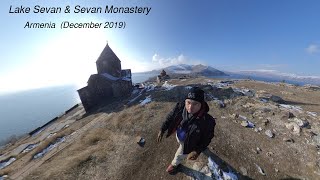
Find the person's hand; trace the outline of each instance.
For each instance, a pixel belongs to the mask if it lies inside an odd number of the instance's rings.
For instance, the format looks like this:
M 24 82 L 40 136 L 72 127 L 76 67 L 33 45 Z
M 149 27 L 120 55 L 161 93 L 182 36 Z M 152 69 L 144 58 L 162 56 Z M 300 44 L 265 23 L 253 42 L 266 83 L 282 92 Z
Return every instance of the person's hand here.
M 157 137 L 157 142 L 161 142 L 163 136 L 163 132 L 160 130 Z
M 196 151 L 193 151 L 189 153 L 187 157 L 188 160 L 196 160 L 197 159 L 199 155 Z

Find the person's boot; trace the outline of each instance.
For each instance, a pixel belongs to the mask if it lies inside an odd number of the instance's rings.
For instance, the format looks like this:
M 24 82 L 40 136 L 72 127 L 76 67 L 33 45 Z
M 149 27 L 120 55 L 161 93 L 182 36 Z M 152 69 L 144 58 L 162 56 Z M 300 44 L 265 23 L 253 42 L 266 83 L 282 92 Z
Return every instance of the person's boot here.
M 167 167 L 166 171 L 170 174 L 173 174 L 177 173 L 179 165 L 175 166 L 171 164 Z

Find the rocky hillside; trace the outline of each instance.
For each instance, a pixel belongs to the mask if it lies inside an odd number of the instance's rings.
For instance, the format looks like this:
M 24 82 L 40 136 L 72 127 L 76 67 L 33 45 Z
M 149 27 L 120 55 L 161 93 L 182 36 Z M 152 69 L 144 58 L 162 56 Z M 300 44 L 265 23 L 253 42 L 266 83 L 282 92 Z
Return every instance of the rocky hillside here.
M 85 114 L 81 106 L 66 114 L 53 124 L 30 137 L 26 137 L 0 151 L 0 178 L 9 179 L 136 179 L 261 179 L 317 179 L 320 175 L 320 88 L 305 86 L 297 86 L 281 83 L 270 83 L 254 81 L 224 81 L 206 78 L 193 78 L 189 79 L 173 79 L 158 85 L 153 83 L 145 84 L 143 89 L 136 89 L 130 97 L 124 97 L 96 108 L 90 114 Z M 166 115 L 174 106 L 176 102 L 184 100 L 184 95 L 190 87 L 195 85 L 200 86 L 206 91 L 206 99 L 210 108 L 209 113 L 217 118 L 217 123 L 213 140 L 206 151 L 195 161 L 186 161 L 176 175 L 170 175 L 165 172 L 166 167 L 171 161 L 178 146 L 174 136 L 165 139 L 160 143 L 156 142 L 157 133 Z

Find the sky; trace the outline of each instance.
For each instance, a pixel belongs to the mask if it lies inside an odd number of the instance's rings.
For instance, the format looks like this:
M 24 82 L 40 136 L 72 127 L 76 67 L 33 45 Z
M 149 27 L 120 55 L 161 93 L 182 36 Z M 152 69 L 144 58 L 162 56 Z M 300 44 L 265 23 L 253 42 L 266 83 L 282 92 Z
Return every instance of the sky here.
M 268 71 L 276 71 L 306 76 L 320 76 L 320 1 L 314 0 L 303 1 L 299 0 L 200 0 L 196 1 L 176 0 L 77 0 L 44 0 L 40 1 L 32 0 L 2 0 L 0 4 L 0 20 L 1 24 L 0 33 L 1 38 L 0 45 L 1 52 L 0 65 L 0 93 L 74 83 L 80 87 L 85 85 L 90 75 L 97 73 L 95 63 L 107 42 L 121 60 L 123 70 L 129 68 L 134 72 L 142 72 L 178 64 L 200 64 L 209 65 L 220 70 L 227 71 L 261 70 Z M 33 8 L 37 5 L 44 7 L 59 7 L 63 9 L 68 5 L 72 7 L 79 5 L 83 7 L 103 7 L 113 5 L 119 7 L 152 7 L 149 15 L 141 14 L 74 13 L 46 14 L 33 13 Z M 61 21 L 78 22 L 104 22 L 109 21 L 126 23 L 126 27 L 122 29 L 98 29 L 60 29 Z M 34 23 L 47 22 L 56 23 L 56 29 L 29 29 L 24 27 L 27 22 Z M 31 8 L 31 13 L 9 13 L 10 10 L 22 6 Z

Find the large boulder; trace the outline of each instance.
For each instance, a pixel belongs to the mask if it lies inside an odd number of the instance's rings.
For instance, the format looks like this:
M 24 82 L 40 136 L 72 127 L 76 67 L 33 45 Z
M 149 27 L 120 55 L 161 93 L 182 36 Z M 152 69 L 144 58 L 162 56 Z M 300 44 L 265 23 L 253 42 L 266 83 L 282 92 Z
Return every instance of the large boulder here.
M 281 97 L 274 95 L 273 94 L 270 98 L 271 101 L 278 103 L 285 103 L 285 102 Z

